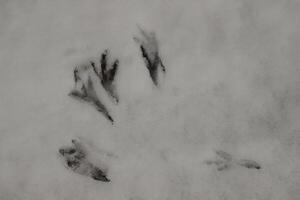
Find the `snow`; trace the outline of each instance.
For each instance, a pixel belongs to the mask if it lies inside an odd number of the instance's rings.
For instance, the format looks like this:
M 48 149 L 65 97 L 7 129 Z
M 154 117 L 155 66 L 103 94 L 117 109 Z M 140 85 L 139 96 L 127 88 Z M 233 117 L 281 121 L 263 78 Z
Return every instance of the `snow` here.
M 100 199 L 111 200 L 192 200 L 196 199 L 225 200 L 300 200 L 300 102 L 299 33 L 300 27 L 299 16 L 300 2 L 296 0 L 248 0 L 189 0 L 185 1 L 157 0 L 85 0 L 48 1 L 36 0 L 1 0 L 0 5 L 0 83 L 0 199 L 7 200 Z M 68 94 L 73 87 L 73 69 L 76 65 L 98 57 L 107 48 L 120 62 L 120 70 L 116 82 L 120 103 L 110 109 L 116 121 L 113 126 L 93 107 L 70 98 Z M 107 166 L 110 183 L 102 183 L 77 174 L 65 168 L 58 156 L 58 150 L 61 146 L 69 144 L 72 138 L 83 138 L 101 151 L 93 155 Z M 167 70 L 166 76 L 161 88 L 155 89 L 133 38 L 138 32 L 138 25 L 154 31 L 159 41 L 160 53 Z M 216 149 L 228 152 L 235 157 L 254 160 L 262 166 L 261 171 L 235 167 L 221 171 L 204 162 L 214 157 Z M 110 152 L 111 156 L 105 156 L 104 152 Z

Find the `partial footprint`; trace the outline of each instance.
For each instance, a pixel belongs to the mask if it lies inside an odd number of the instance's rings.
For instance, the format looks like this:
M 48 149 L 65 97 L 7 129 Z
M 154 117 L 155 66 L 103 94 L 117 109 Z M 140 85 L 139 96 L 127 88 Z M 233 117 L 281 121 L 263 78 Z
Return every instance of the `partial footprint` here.
M 211 165 L 216 165 L 217 169 L 220 171 L 227 169 L 232 165 L 232 156 L 229 154 L 223 151 L 218 150 L 217 152 L 216 150 L 216 159 L 212 160 L 210 160 L 206 161 L 206 164 Z
M 109 52 L 110 51 L 106 50 L 102 53 L 100 61 L 100 65 L 97 65 L 93 62 L 91 62 L 92 68 L 93 66 L 94 71 L 97 75 L 101 82 L 101 83 L 105 89 L 114 100 L 118 103 L 119 99 L 117 94 L 116 91 L 114 83 L 115 77 L 117 73 L 119 65 L 119 60 L 117 59 L 111 63 L 109 61 Z
M 110 181 L 104 171 L 99 168 L 99 167 L 95 165 L 88 159 L 87 152 L 81 143 L 77 140 L 72 140 L 72 146 L 69 146 L 63 147 L 59 149 L 59 153 L 62 158 L 64 162 L 66 167 L 74 172 L 82 175 L 87 176 L 96 180 L 104 182 L 108 182 Z
M 252 160 L 244 159 L 234 159 L 229 153 L 219 150 L 217 150 L 216 153 L 216 157 L 215 159 L 206 161 L 206 164 L 211 165 L 215 165 L 219 171 L 226 170 L 224 169 L 229 169 L 231 166 L 236 165 L 248 168 L 249 169 L 261 169 L 261 165 L 256 162 Z
M 242 159 L 240 160 L 238 160 L 237 163 L 239 165 L 250 169 L 254 168 L 252 169 L 261 169 L 261 166 L 256 162 L 252 160 Z
M 159 54 L 158 42 L 157 40 L 154 32 L 147 32 L 141 28 L 139 26 L 140 35 L 139 37 L 135 37 L 133 38 L 137 44 L 138 44 L 143 58 L 146 66 L 149 72 L 151 78 L 155 86 L 159 86 L 159 74 L 165 74 L 166 70 L 161 58 Z

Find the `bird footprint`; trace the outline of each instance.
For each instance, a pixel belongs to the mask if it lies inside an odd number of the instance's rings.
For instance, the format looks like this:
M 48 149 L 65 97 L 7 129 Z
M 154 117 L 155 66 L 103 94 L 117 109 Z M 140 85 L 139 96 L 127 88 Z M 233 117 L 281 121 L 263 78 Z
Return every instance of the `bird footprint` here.
M 113 123 L 114 121 L 103 101 L 97 94 L 95 87 L 97 83 L 93 77 L 97 77 L 96 79 L 100 80 L 101 85 L 97 89 L 105 88 L 100 92 L 108 94 L 116 103 L 119 101 L 115 88 L 114 83 L 115 76 L 117 72 L 119 64 L 119 60 L 115 60 L 109 68 L 107 59 L 108 55 L 108 50 L 105 50 L 101 56 L 100 63 L 96 65 L 94 61 L 87 64 L 76 67 L 73 72 L 74 74 L 74 79 L 75 85 L 73 90 L 68 94 L 72 97 L 76 98 L 76 99 L 85 101 L 90 103 L 110 121 Z

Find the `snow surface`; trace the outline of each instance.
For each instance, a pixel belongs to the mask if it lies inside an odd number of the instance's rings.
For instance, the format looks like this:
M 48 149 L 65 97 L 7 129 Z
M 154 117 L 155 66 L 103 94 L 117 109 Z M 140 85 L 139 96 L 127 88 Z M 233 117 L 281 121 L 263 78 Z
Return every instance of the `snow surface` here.
M 0 0 L 0 200 L 9 200 L 155 200 L 300 200 L 300 69 L 300 20 L 300 0 L 184 0 L 127 0 L 48 0 Z M 117 77 L 117 88 L 120 98 L 120 104 L 109 109 L 117 122 L 113 126 L 91 106 L 74 100 L 67 95 L 73 87 L 73 68 L 80 63 L 99 56 L 106 47 L 116 57 L 120 59 L 120 71 Z M 83 138 L 99 150 L 99 158 L 107 167 L 110 183 L 102 183 L 74 173 L 66 169 L 58 157 L 58 150 L 61 146 L 69 144 L 72 138 Z M 155 90 L 133 38 L 138 33 L 137 24 L 155 32 L 159 41 L 161 55 L 167 70 L 167 75 L 161 88 Z M 226 151 L 237 157 L 254 160 L 262 166 L 262 170 L 257 170 L 235 167 L 222 171 L 205 164 L 206 159 L 214 158 L 216 150 Z M 109 156 L 104 156 L 103 152 L 109 152 Z

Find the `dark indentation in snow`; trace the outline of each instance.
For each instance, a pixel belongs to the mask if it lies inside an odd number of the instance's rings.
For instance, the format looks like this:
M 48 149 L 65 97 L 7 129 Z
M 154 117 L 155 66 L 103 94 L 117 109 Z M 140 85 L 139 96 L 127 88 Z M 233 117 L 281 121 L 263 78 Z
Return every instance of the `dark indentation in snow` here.
M 212 164 L 216 165 L 217 169 L 217 170 L 221 171 L 229 168 L 230 164 L 230 163 L 223 160 L 210 160 L 205 162 L 209 165 L 214 165 Z
M 117 59 L 113 61 L 115 62 L 109 63 L 108 60 L 109 53 L 106 49 L 101 56 L 98 64 L 92 61 L 87 64 L 77 67 L 74 69 L 73 73 L 75 85 L 74 89 L 69 93 L 70 96 L 83 101 L 91 103 L 99 112 L 103 113 L 106 118 L 113 123 L 113 119 L 105 105 L 103 101 L 97 96 L 96 89 L 98 90 L 98 87 L 105 88 L 102 91 L 106 92 L 112 101 L 118 104 L 119 100 L 115 87 L 114 82 L 118 70 L 119 64 L 119 60 Z M 98 78 L 101 84 L 98 83 L 97 79 Z M 92 76 L 97 78 L 92 79 Z
M 79 89 L 73 89 L 69 94 L 71 97 L 88 102 L 95 106 L 95 107 L 99 112 L 103 113 L 105 117 L 113 123 L 114 120 L 113 119 L 110 115 L 107 109 L 101 102 L 97 96 L 91 77 L 89 75 L 87 82 L 88 83 L 85 83 L 83 82 L 81 87 L 79 91 Z M 78 77 L 76 72 L 77 70 L 76 68 L 74 71 L 74 76 L 75 84 L 79 81 L 77 80 L 81 80 L 79 76 Z
M 108 61 L 109 52 L 110 51 L 106 50 L 102 53 L 100 61 L 100 67 L 98 67 L 94 64 L 96 63 L 91 62 L 91 64 L 95 73 L 98 77 L 100 79 L 101 83 L 110 96 L 114 99 L 117 104 L 119 100 L 117 93 L 116 92 L 116 91 L 114 83 L 115 77 L 117 73 L 119 65 L 119 60 L 117 59 L 112 63 L 110 64 Z
M 221 171 L 229 168 L 234 165 L 237 165 L 248 168 L 249 169 L 261 169 L 261 166 L 256 162 L 252 160 L 242 159 L 234 159 L 231 154 L 228 153 L 220 150 L 216 151 L 216 157 L 214 160 L 210 160 L 206 161 L 206 164 L 211 165 L 215 165 L 217 168 L 217 170 Z
M 87 157 L 87 153 L 86 151 L 78 140 L 72 140 L 72 146 L 63 147 L 59 149 L 59 152 L 65 163 L 67 168 L 71 170 L 76 173 L 92 178 L 98 181 L 107 182 L 111 181 L 107 178 L 107 175 L 98 167 L 91 163 Z
M 159 54 L 158 43 L 154 32 L 147 32 L 139 27 L 141 37 L 134 37 L 134 39 L 139 46 L 140 50 L 146 66 L 149 72 L 151 78 L 154 84 L 157 86 L 159 85 L 158 74 L 160 71 L 165 74 L 166 70 L 166 69 Z
M 220 150 L 217 150 L 216 153 L 219 157 L 227 161 L 231 161 L 232 160 L 232 156 L 228 153 Z
M 238 161 L 238 164 L 241 166 L 251 169 L 253 168 L 254 169 L 261 169 L 261 166 L 256 162 L 252 160 L 242 159 Z
M 110 182 L 110 181 L 107 177 L 105 173 L 97 167 L 94 167 L 93 171 L 92 172 L 92 178 L 96 180 L 106 182 Z

